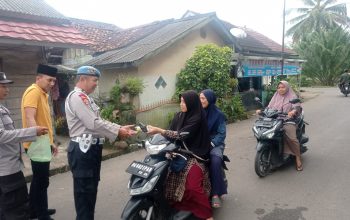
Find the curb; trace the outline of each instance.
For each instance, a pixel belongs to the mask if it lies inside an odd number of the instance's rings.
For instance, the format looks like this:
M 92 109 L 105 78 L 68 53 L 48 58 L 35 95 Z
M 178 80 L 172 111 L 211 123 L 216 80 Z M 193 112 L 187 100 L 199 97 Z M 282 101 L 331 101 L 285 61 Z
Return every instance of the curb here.
M 115 152 L 104 154 L 106 155 L 102 155 L 102 161 L 120 156 L 124 154 L 140 150 L 137 148 L 130 147 L 125 149 L 120 150 L 116 150 Z M 57 174 L 62 173 L 64 173 L 70 171 L 69 165 L 67 164 L 65 165 L 51 169 L 50 168 L 49 175 L 50 177 Z M 27 183 L 31 182 L 32 178 L 32 174 L 30 174 L 24 177 L 26 182 Z

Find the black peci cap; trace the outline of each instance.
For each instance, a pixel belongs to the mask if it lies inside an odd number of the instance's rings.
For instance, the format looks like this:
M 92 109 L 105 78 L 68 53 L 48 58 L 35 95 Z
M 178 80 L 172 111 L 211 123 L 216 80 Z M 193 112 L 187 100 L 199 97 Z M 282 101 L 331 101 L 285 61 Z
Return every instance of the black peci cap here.
M 53 67 L 47 65 L 39 64 L 37 68 L 37 73 L 40 74 L 44 74 L 52 77 L 56 77 L 57 73 L 57 68 Z
M 6 74 L 4 72 L 0 72 L 0 84 L 11 84 L 14 82 L 12 80 L 8 80 L 6 77 Z

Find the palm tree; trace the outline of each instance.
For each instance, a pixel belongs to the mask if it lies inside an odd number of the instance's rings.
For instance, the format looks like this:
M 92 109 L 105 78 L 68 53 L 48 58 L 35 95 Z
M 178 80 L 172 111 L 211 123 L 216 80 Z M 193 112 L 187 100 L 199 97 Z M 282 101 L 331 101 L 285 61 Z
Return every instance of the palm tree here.
M 305 6 L 306 7 L 300 8 L 296 8 L 288 10 L 288 14 L 293 11 L 298 13 L 297 17 L 295 17 L 289 21 L 290 24 L 294 24 L 286 33 L 287 36 L 293 36 L 293 40 L 294 42 L 299 40 L 307 33 L 323 30 L 328 30 L 334 27 L 342 27 L 347 26 L 350 20 L 347 14 L 347 9 L 345 3 L 341 3 L 337 4 L 337 0 L 302 0 Z
M 349 68 L 350 64 L 349 58 L 350 56 L 350 33 L 339 26 L 330 30 L 322 30 L 319 32 L 314 32 L 309 35 L 304 37 L 302 41 L 298 42 L 297 46 L 294 47 L 295 51 L 300 55 L 300 57 L 306 61 L 303 65 L 303 74 L 311 78 L 321 84 L 321 85 L 334 86 L 343 70 Z

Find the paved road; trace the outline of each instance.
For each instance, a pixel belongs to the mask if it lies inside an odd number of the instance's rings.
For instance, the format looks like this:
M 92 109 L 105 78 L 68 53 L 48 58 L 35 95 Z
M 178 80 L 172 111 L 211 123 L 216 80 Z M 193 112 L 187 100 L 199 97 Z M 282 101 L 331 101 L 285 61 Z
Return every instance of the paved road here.
M 228 125 L 227 152 L 232 161 L 229 165 L 230 169 L 227 174 L 229 179 L 229 193 L 221 209 L 215 210 L 214 217 L 221 220 L 300 220 L 348 220 L 350 216 L 349 206 L 350 202 L 350 177 L 349 173 L 350 167 L 349 159 L 350 155 L 349 139 L 350 123 L 349 111 L 350 107 L 350 97 L 346 98 L 340 94 L 336 88 L 312 89 L 322 94 L 308 101 L 303 104 L 307 120 L 310 124 L 307 128 L 307 133 L 310 137 L 309 151 L 303 155 L 304 167 L 304 172 L 296 172 L 292 166 L 279 170 L 264 178 L 258 178 L 254 171 L 255 146 L 256 142 L 252 134 L 251 127 L 255 118 Z M 145 151 L 139 151 L 102 162 L 102 179 L 100 184 L 95 216 L 97 220 L 109 220 L 120 219 L 120 214 L 128 198 L 128 193 L 126 187 L 129 175 L 123 171 L 132 160 L 138 160 L 143 158 Z M 72 188 L 72 180 L 70 172 L 56 175 L 50 178 L 49 197 L 49 206 L 57 208 L 57 213 L 54 218 L 60 220 L 69 220 L 75 218 Z

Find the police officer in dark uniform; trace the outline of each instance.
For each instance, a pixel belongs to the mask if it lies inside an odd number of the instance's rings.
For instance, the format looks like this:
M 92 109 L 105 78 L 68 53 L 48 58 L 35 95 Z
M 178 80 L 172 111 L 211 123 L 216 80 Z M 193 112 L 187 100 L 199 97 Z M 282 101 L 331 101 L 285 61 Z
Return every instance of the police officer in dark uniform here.
M 29 220 L 29 200 L 26 182 L 22 170 L 24 166 L 21 156 L 23 152 L 20 142 L 31 141 L 35 141 L 37 135 L 42 135 L 48 133 L 48 128 L 40 126 L 23 129 L 15 129 L 13 121 L 10 116 L 10 112 L 7 108 L 0 104 L 0 220 Z M 8 95 L 9 91 L 8 84 L 14 83 L 12 82 L 14 81 L 6 79 L 6 74 L 0 71 L 0 102 Z
M 67 97 L 65 105 L 66 116 L 71 140 L 68 147 L 68 161 L 73 175 L 75 208 L 77 216 L 76 220 L 94 220 L 94 214 L 98 185 L 100 178 L 100 174 L 102 151 L 102 147 L 106 137 L 113 142 L 117 137 L 122 138 L 126 138 L 136 133 L 131 129 L 133 125 L 125 126 L 121 126 L 102 119 L 99 112 L 99 108 L 95 103 L 93 99 L 88 96 L 94 91 L 97 86 L 98 80 L 101 75 L 100 71 L 91 66 L 82 66 L 77 71 L 76 87 Z

